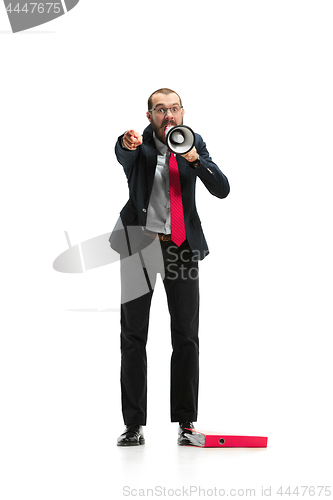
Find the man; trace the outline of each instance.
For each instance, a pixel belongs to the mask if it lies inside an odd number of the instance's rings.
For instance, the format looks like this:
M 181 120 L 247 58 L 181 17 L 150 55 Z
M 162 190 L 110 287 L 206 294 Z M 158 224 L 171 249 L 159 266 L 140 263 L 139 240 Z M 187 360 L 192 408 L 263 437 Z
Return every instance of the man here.
M 228 180 L 211 159 L 201 136 L 196 133 L 194 146 L 188 153 L 175 155 L 168 150 L 165 136 L 167 127 L 183 124 L 184 111 L 180 97 L 176 92 L 164 88 L 156 91 L 149 97 L 147 117 L 150 123 L 142 135 L 131 129 L 117 139 L 115 150 L 118 161 L 122 164 L 129 185 L 129 200 L 120 213 L 120 218 L 110 238 L 111 247 L 121 254 L 122 303 L 121 308 L 121 374 L 122 410 L 126 429 L 116 442 L 120 446 L 140 445 L 145 443 L 142 426 L 146 425 L 147 389 L 147 372 L 146 349 L 150 307 L 157 272 L 161 274 L 167 297 L 171 321 L 172 354 L 171 363 L 171 422 L 179 422 L 178 445 L 191 445 L 187 435 L 197 419 L 199 368 L 199 349 L 198 330 L 199 306 L 198 264 L 209 252 L 195 204 L 195 188 L 197 177 L 202 181 L 211 194 L 219 198 L 225 198 L 230 190 Z

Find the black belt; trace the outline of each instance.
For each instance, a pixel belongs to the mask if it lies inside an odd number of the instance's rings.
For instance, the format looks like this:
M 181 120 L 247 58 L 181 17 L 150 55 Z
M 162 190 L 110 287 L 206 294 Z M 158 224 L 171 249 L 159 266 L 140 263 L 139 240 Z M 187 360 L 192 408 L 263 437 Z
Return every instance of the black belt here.
M 153 239 L 155 239 L 157 238 L 162 241 L 171 241 L 171 234 L 158 233 L 146 230 L 145 234 Z

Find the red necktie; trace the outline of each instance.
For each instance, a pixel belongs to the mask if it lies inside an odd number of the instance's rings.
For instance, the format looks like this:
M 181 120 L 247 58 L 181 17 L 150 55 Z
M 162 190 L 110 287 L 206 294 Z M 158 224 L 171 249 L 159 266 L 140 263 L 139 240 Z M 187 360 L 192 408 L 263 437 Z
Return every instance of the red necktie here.
M 178 246 L 180 246 L 186 238 L 183 208 L 181 190 L 178 165 L 174 154 L 170 151 L 169 162 L 169 171 L 170 193 L 171 217 L 171 240 Z

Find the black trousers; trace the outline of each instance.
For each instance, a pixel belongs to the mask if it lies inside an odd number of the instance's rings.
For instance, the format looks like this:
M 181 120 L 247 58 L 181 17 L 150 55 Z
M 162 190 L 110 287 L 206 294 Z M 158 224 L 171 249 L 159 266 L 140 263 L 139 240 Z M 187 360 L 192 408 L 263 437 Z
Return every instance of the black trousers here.
M 149 321 L 149 314 L 157 273 L 162 274 L 171 320 L 171 336 L 172 346 L 171 369 L 171 422 L 188 422 L 197 420 L 199 372 L 199 344 L 198 333 L 199 311 L 199 291 L 198 264 L 186 240 L 179 248 L 172 241 L 164 242 L 157 239 L 143 250 L 130 257 L 121 259 L 122 300 L 121 309 L 121 386 L 123 419 L 126 425 L 134 423 L 146 426 L 147 414 L 147 364 L 146 349 Z M 145 236 L 146 240 L 152 241 L 150 236 Z

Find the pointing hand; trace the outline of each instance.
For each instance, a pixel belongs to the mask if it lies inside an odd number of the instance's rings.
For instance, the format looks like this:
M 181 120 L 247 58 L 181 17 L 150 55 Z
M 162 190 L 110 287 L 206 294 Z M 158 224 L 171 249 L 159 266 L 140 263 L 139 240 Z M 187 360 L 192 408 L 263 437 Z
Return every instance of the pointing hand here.
M 134 150 L 139 146 L 142 144 L 143 140 L 141 135 L 137 132 L 132 129 L 126 132 L 123 137 L 123 144 L 127 149 Z

